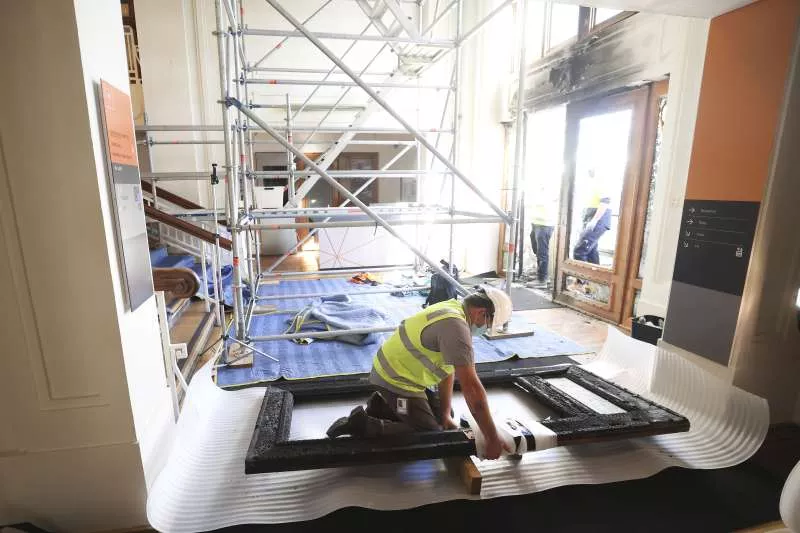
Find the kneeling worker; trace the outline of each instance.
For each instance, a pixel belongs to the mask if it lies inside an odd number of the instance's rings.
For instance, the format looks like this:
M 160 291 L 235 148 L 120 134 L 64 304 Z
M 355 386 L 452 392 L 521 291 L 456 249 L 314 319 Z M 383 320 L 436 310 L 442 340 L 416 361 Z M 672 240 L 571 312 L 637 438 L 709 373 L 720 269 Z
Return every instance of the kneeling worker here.
M 381 347 L 374 358 L 370 380 L 378 389 L 369 399 L 366 409 L 361 406 L 355 408 L 350 415 L 335 421 L 326 433 L 332 438 L 347 434 L 362 437 L 383 436 L 416 431 L 430 431 L 459 428 L 452 418 L 451 403 L 454 377 L 458 378 L 464 398 L 485 439 L 484 457 L 495 460 L 504 450 L 512 452 L 500 439 L 489 409 L 485 390 L 476 372 L 471 336 L 479 336 L 491 326 L 502 326 L 511 318 L 512 304 L 505 292 L 491 287 L 485 287 L 463 298 L 463 302 L 453 299 L 437 303 L 406 319 Z M 429 388 L 438 385 L 439 402 L 431 401 L 434 396 Z

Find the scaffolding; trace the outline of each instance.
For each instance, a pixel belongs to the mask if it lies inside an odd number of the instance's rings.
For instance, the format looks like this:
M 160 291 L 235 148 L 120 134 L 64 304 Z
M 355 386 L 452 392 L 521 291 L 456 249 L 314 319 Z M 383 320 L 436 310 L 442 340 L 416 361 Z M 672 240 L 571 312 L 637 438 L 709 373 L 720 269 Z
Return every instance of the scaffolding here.
M 504 0 L 465 32 L 462 27 L 464 0 L 452 0 L 440 8 L 437 0 L 427 27 L 422 25 L 422 3 L 399 0 L 328 0 L 301 22 L 277 0 L 264 0 L 292 29 L 251 28 L 246 22 L 242 0 L 214 0 L 221 120 L 220 125 L 141 125 L 136 130 L 146 132 L 221 132 L 223 139 L 145 139 L 137 141 L 151 150 L 156 146 L 223 145 L 224 161 L 209 172 L 159 172 L 152 169 L 141 178 L 151 181 L 154 201 L 157 182 L 206 180 L 212 205 L 206 209 L 174 209 L 171 214 L 209 229 L 215 237 L 211 258 L 215 289 L 212 300 L 222 310 L 222 255 L 220 249 L 224 220 L 230 233 L 233 299 L 231 329 L 225 331 L 226 347 L 236 343 L 253 353 L 275 359 L 252 346 L 254 342 L 302 337 L 333 337 L 344 334 L 390 331 L 388 327 L 354 331 L 292 334 L 251 337 L 248 328 L 259 303 L 274 298 L 259 295 L 261 280 L 290 279 L 307 276 L 309 272 L 278 272 L 274 269 L 324 228 L 379 226 L 414 253 L 419 268 L 422 262 L 465 295 L 467 289 L 410 239 L 396 230 L 394 226 L 441 224 L 450 226 L 448 262 L 453 266 L 454 226 L 461 224 L 506 224 L 506 290 L 511 288 L 521 172 L 525 76 L 518 75 L 515 154 L 510 210 L 498 206 L 456 166 L 462 102 L 462 47 L 499 13 L 517 2 L 519 72 L 525 72 L 525 0 Z M 389 91 L 415 91 L 447 91 L 438 128 L 419 128 L 385 100 Z M 309 31 L 308 25 L 335 2 L 354 1 L 366 17 L 366 25 L 360 34 Z M 378 170 L 328 170 L 332 163 L 349 145 L 392 145 L 401 150 Z M 416 180 L 417 201 L 400 207 L 364 204 L 358 195 L 378 179 L 410 179 Z M 331 61 L 330 69 L 268 66 L 269 60 L 288 40 L 303 39 Z M 310 228 L 309 234 L 266 268 L 262 268 L 260 241 L 261 231 Z M 270 176 L 287 179 L 288 201 L 283 208 L 267 209 L 256 206 L 254 189 L 256 181 Z M 282 103 L 252 101 L 254 85 L 283 86 L 311 86 L 314 90 L 301 102 L 292 102 L 287 92 Z M 320 179 L 345 199 L 339 207 L 300 208 L 303 199 Z M 257 171 L 255 166 L 254 147 L 261 145 L 279 146 L 286 154 L 286 171 Z M 422 179 L 437 175 L 450 186 L 448 206 L 420 203 Z M 379 50 L 358 73 L 343 60 L 358 42 L 383 43 Z M 457 180 L 473 192 L 489 209 L 488 213 L 458 210 L 455 206 Z M 452 63 L 449 83 L 421 83 L 422 77 L 446 57 Z M 265 37 L 282 38 L 256 61 L 248 62 L 247 41 Z M 338 135 L 314 161 L 303 150 L 318 133 Z M 313 100 L 322 87 L 340 87 L 345 89 L 333 104 Z M 387 113 L 400 127 L 376 127 L 366 124 L 375 112 Z M 414 147 L 418 168 L 398 170 L 391 168 Z M 455 32 L 448 38 L 432 38 L 433 30 L 448 17 Z M 394 54 L 397 66 L 392 72 L 372 67 L 380 56 Z M 334 52 L 321 39 L 351 41 L 350 45 L 341 55 Z M 363 105 L 343 103 L 349 93 L 357 88 L 368 97 Z M 337 180 L 345 178 L 367 179 L 357 190 L 351 191 Z M 330 124 L 333 113 L 356 113 L 343 125 Z M 261 112 L 286 111 L 282 122 L 265 120 Z M 395 135 L 397 139 L 356 139 L 364 133 Z M 323 112 L 317 123 L 297 121 L 300 115 Z M 451 142 L 448 156 L 439 150 L 440 140 L 449 135 Z M 269 221 L 296 217 L 315 217 L 318 221 L 302 222 Z M 224 188 L 224 204 L 218 208 L 216 189 L 221 183 Z M 302 146 L 294 142 L 297 133 L 306 134 Z M 365 269 L 336 269 L 337 274 L 361 271 Z M 255 137 L 256 132 L 267 133 L 269 141 Z M 225 349 L 223 364 L 234 360 Z M 252 297 L 246 303 L 243 289 L 248 288 Z M 418 9 L 416 18 L 407 14 L 409 9 Z M 202 259 L 205 271 L 206 251 L 204 246 Z M 374 271 L 395 269 L 388 267 L 368 269 Z M 297 170 L 296 162 L 303 162 L 303 170 Z

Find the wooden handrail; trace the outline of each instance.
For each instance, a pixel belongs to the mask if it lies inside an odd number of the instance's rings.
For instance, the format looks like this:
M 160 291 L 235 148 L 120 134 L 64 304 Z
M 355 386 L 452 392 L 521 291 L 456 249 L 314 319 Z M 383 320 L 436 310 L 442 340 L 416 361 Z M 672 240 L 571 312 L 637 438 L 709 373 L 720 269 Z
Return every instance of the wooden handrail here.
M 189 298 L 195 295 L 200 289 L 202 284 L 199 278 L 195 272 L 188 268 L 152 268 L 153 278 L 154 290 L 159 291 L 171 291 L 176 298 Z
M 174 193 L 168 191 L 162 188 L 158 190 L 157 186 L 157 196 L 159 199 L 163 199 L 173 204 L 185 209 L 204 209 L 201 205 L 197 204 Z M 142 180 L 141 184 L 144 191 L 153 194 L 153 186 L 147 180 Z
M 153 207 L 145 203 L 145 214 L 146 216 L 173 227 L 211 244 L 216 244 L 215 234 L 188 222 Z M 220 247 L 230 251 L 232 248 L 231 240 L 219 236 L 219 241 Z
M 186 209 L 205 209 L 204 207 L 181 196 L 156 186 L 157 191 L 156 196 L 160 199 L 165 200 L 179 207 Z M 143 191 L 153 194 L 153 187 L 151 183 L 147 181 L 141 181 Z M 227 227 L 227 221 L 224 219 L 218 219 L 219 224 Z

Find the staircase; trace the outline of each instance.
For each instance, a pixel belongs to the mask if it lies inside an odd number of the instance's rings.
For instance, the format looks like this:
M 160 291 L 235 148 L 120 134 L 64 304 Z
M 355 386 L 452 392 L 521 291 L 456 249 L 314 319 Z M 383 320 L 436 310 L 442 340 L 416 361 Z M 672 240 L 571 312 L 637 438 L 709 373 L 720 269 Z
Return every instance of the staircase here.
M 413 17 L 408 15 L 398 0 L 356 0 L 357 4 L 377 30 L 385 37 L 396 37 L 405 32 L 410 39 L 424 39 L 417 29 L 417 24 Z M 433 65 L 440 55 L 446 53 L 446 49 L 440 47 L 423 44 L 390 44 L 389 47 L 397 57 L 398 64 L 394 71 L 383 81 L 390 82 L 409 82 L 419 78 L 429 66 Z M 314 162 L 325 171 L 346 148 L 356 134 L 352 131 L 344 131 Z M 349 123 L 352 128 L 362 126 L 376 113 L 384 108 L 370 97 L 362 110 L 358 111 Z M 296 207 L 321 178 L 315 174 L 307 178 L 297 190 L 294 200 L 287 203 L 286 208 Z M 386 98 L 392 88 L 374 89 L 378 95 Z
M 357 4 L 381 34 L 386 37 L 396 37 L 404 32 L 410 39 L 421 39 L 425 37 L 419 33 L 417 24 L 413 16 L 408 15 L 398 0 L 356 0 Z M 398 72 L 404 76 L 417 77 L 421 75 L 427 67 L 431 65 L 446 51 L 442 48 L 427 46 L 423 44 L 406 44 L 391 46 L 398 59 Z
M 187 357 L 178 360 L 178 366 L 185 381 L 189 382 L 197 366 L 198 359 L 208 345 L 221 335 L 220 328 L 215 327 L 214 303 L 211 306 L 210 311 L 206 311 L 205 296 L 207 291 L 213 293 L 213 280 L 209 279 L 207 288 L 201 287 L 193 297 L 179 297 L 170 292 L 165 292 L 167 319 L 171 344 L 185 343 Z M 193 255 L 179 254 L 170 254 L 167 246 L 158 246 L 150 250 L 151 266 L 155 269 L 166 268 L 179 269 L 183 268 L 192 270 L 202 282 L 202 266 Z M 223 279 L 223 285 L 226 281 L 230 285 L 231 272 L 229 267 L 228 279 Z M 208 264 L 207 274 L 211 276 L 211 268 Z

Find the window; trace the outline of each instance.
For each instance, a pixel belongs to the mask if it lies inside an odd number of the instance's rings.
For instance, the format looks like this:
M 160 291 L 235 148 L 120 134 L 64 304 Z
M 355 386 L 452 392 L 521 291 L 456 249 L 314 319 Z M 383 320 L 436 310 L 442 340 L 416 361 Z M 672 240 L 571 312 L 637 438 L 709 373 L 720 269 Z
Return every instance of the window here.
M 578 36 L 579 27 L 579 17 L 580 7 L 576 5 L 564 4 L 553 4 L 551 13 L 550 30 L 549 49 L 554 48 Z
M 623 14 L 633 14 L 622 10 L 603 8 L 594 8 L 557 2 L 540 3 L 542 7 L 535 7 L 536 3 L 531 7 L 529 15 L 528 46 L 531 58 L 538 58 L 559 47 L 587 36 L 595 27 L 611 25 L 624 18 Z
M 622 12 L 622 10 L 611 9 L 605 8 L 597 8 L 595 11 L 594 26 L 598 25 L 614 17 Z

